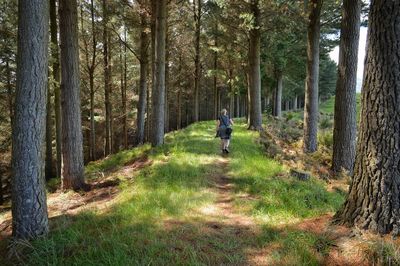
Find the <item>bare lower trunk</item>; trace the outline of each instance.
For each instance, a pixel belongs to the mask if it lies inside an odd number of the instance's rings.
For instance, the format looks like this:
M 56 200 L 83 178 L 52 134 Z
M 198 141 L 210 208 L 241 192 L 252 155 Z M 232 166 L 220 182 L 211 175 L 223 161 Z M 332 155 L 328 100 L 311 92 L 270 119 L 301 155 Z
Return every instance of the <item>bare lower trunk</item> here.
M 61 53 L 61 92 L 62 114 L 62 172 L 62 189 L 72 189 L 77 190 L 86 188 L 84 181 L 84 172 L 83 141 L 81 121 L 80 81 L 79 60 L 78 31 L 78 27 L 77 4 L 76 0 L 60 0 L 59 5 L 60 29 Z
M 146 31 L 147 25 L 147 19 L 146 14 L 141 14 L 141 25 L 140 48 L 140 71 L 139 100 L 138 104 L 137 125 L 137 140 L 138 144 L 143 144 L 145 136 L 145 120 L 147 101 L 147 82 L 148 70 L 148 51 L 149 37 Z
M 47 107 L 46 114 L 46 151 L 45 168 L 45 172 L 46 180 L 52 179 L 53 175 L 53 163 L 52 142 L 52 137 L 53 133 L 52 128 L 53 125 L 52 120 L 51 95 L 50 86 L 48 86 L 47 99 L 47 104 L 46 102 Z
M 51 42 L 51 51 L 53 63 L 52 67 L 52 71 L 54 83 L 53 82 L 54 96 L 54 100 L 55 122 L 56 144 L 56 173 L 57 177 L 61 177 L 61 166 L 62 156 L 61 149 L 62 143 L 61 120 L 60 81 L 59 49 L 58 46 L 57 31 L 58 33 L 57 26 L 58 28 L 57 21 L 56 0 L 50 0 L 50 20 Z
M 199 119 L 200 101 L 200 97 L 199 93 L 200 89 L 200 42 L 201 20 L 202 0 L 194 0 L 193 3 L 193 12 L 195 24 L 195 66 L 194 93 L 194 117 L 193 115 L 194 122 L 197 122 Z
M 104 71 L 104 86 L 105 108 L 105 126 L 106 134 L 105 138 L 106 142 L 105 147 L 105 154 L 106 156 L 112 153 L 113 148 L 112 145 L 112 129 L 111 106 L 111 101 L 110 97 L 111 91 L 111 72 L 110 57 L 109 44 L 108 21 L 108 5 L 106 1 L 107 0 L 103 0 L 103 49 Z
M 335 115 L 333 143 L 333 152 L 332 167 L 333 171 L 337 173 L 344 169 L 348 171 L 352 174 L 354 165 L 356 144 L 356 92 L 357 74 L 358 52 L 360 28 L 361 0 L 344 0 L 343 8 L 341 34 L 341 39 L 337 83 L 335 101 Z
M 17 63 L 17 81 L 15 101 L 15 115 L 12 138 L 12 165 L 13 169 L 12 190 L 12 222 L 13 236 L 18 239 L 30 239 L 46 234 L 48 230 L 48 222 L 45 183 L 45 171 L 44 167 L 45 151 L 44 147 L 46 130 L 46 106 L 48 79 L 48 60 L 49 6 L 48 1 L 40 0 L 20 0 L 18 7 L 18 40 Z
M 399 52 L 400 42 L 400 0 L 392 1 L 372 1 L 370 9 L 368 35 L 368 44 L 362 94 L 362 105 L 360 126 L 359 130 L 354 174 L 347 199 L 342 209 L 335 215 L 344 224 L 370 230 L 383 234 L 391 232 L 395 235 L 400 235 L 400 184 L 399 180 L 400 146 L 400 56 Z
M 163 144 L 164 140 L 164 129 L 165 91 L 165 46 L 166 24 L 166 4 L 167 0 L 161 0 L 156 2 L 156 14 L 155 37 L 155 63 L 154 84 L 152 96 L 152 115 L 153 125 L 151 137 L 151 142 L 153 146 L 158 146 Z
M 250 119 L 249 128 L 256 130 L 262 130 L 261 101 L 261 86 L 260 63 L 260 27 L 259 29 L 260 21 L 260 13 L 258 0 L 251 0 L 251 10 L 254 17 L 254 22 L 253 27 L 250 31 L 249 54 L 248 53 L 249 61 L 250 101 Z
M 283 82 L 283 75 L 281 71 L 277 71 L 276 74 L 277 84 L 275 94 L 274 115 L 277 117 L 282 117 L 282 100 Z
M 311 0 L 307 40 L 307 73 L 305 94 L 304 123 L 304 144 L 303 148 L 305 152 L 316 152 L 318 145 L 318 141 L 317 137 L 319 112 L 318 109 L 318 93 L 319 71 L 319 53 L 320 31 L 320 17 L 323 0 Z

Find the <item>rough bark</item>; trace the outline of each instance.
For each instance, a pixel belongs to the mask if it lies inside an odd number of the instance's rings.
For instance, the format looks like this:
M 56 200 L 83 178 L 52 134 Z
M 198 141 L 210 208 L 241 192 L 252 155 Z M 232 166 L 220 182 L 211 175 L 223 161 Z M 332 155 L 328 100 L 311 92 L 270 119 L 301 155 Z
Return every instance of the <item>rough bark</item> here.
M 193 108 L 194 114 L 193 118 L 194 122 L 195 122 L 199 121 L 200 99 L 199 90 L 200 92 L 200 40 L 201 22 L 201 18 L 202 0 L 194 0 L 193 3 L 193 11 L 195 26 L 195 57 L 194 61 L 195 65 L 194 82 L 194 110 Z
M 165 47 L 166 25 L 166 4 L 167 0 L 161 0 L 156 2 L 156 14 L 155 37 L 155 63 L 154 84 L 152 96 L 152 120 L 153 124 L 151 138 L 151 142 L 153 146 L 158 146 L 163 144 L 164 140 L 164 129 L 165 91 Z
M 140 74 L 139 97 L 138 107 L 137 122 L 137 140 L 138 144 L 143 144 L 145 137 L 145 121 L 147 101 L 147 93 L 148 86 L 147 82 L 148 70 L 148 54 L 149 38 L 148 34 L 146 30 L 147 26 L 147 15 L 143 12 L 140 17 L 141 21 L 140 49 Z
M 356 142 L 356 91 L 357 75 L 358 53 L 360 29 L 361 0 L 344 0 L 342 11 L 341 37 L 337 84 L 336 87 L 333 144 L 333 152 L 332 167 L 333 171 L 337 173 L 344 169 L 352 175 L 355 158 Z
M 81 121 L 80 86 L 79 56 L 77 2 L 76 0 L 60 0 L 59 5 L 60 29 L 61 55 L 61 93 L 62 115 L 62 188 L 78 190 L 87 188 L 84 182 L 84 172 L 83 141 Z
M 47 0 L 19 0 L 18 5 L 18 41 L 17 64 L 17 80 L 15 104 L 15 117 L 12 138 L 12 165 L 13 169 L 12 192 L 12 220 L 13 236 L 18 239 L 29 239 L 46 234 L 48 230 L 48 222 L 46 198 L 44 162 L 45 156 L 46 112 L 46 106 L 48 79 L 48 45 L 49 23 L 49 5 Z
M 57 177 L 61 177 L 61 163 L 62 159 L 61 150 L 62 143 L 61 124 L 61 120 L 60 81 L 60 73 L 59 52 L 57 34 L 58 30 L 57 19 L 56 0 L 50 0 L 50 21 L 51 43 L 51 53 L 53 62 L 52 67 L 53 82 L 54 98 L 55 127 L 56 149 L 56 173 Z
M 343 207 L 336 215 L 340 222 L 352 226 L 357 226 L 362 229 L 366 229 L 383 234 L 391 232 L 395 235 L 400 235 L 400 174 L 399 170 L 400 158 L 400 44 L 400 0 L 393 1 L 371 1 L 369 18 L 368 43 L 362 93 L 362 105 L 360 126 L 359 130 L 354 174 L 347 199 Z
M 309 21 L 307 33 L 307 70 L 305 94 L 304 123 L 304 143 L 303 150 L 308 153 L 315 152 L 318 147 L 318 141 L 317 137 L 319 112 L 318 109 L 318 93 L 319 71 L 319 54 L 320 32 L 320 19 L 323 0 L 310 0 L 309 9 Z
M 253 20 L 253 27 L 250 31 L 249 54 L 248 53 L 249 61 L 249 86 L 250 96 L 249 129 L 260 130 L 262 129 L 262 122 L 261 99 L 261 86 L 260 63 L 260 13 L 258 0 L 251 0 L 251 11 L 254 17 Z

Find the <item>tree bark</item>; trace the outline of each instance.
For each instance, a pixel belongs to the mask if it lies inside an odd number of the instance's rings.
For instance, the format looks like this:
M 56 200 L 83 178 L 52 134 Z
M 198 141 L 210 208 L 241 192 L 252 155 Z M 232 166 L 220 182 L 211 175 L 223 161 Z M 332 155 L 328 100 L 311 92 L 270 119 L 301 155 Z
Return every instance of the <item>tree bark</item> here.
M 258 0 L 251 0 L 251 11 L 254 17 L 253 20 L 253 27 L 250 31 L 249 54 L 249 64 L 250 106 L 250 110 L 249 129 L 258 130 L 262 129 L 261 97 L 261 86 L 260 63 L 260 13 Z
M 333 171 L 337 173 L 344 169 L 352 175 L 355 158 L 356 142 L 356 91 L 357 75 L 358 53 L 360 29 L 361 0 L 344 0 L 342 12 L 341 39 L 338 72 L 335 101 L 335 113 L 333 143 L 333 152 L 332 167 Z
M 138 107 L 137 122 L 137 141 L 139 145 L 144 144 L 145 134 L 145 121 L 147 101 L 147 91 L 148 87 L 147 83 L 148 69 L 148 54 L 149 38 L 148 34 L 146 30 L 148 25 L 146 13 L 142 12 L 140 16 L 141 24 L 140 47 L 140 74 L 139 97 Z
M 319 54 L 320 32 L 320 19 L 323 0 L 311 0 L 309 6 L 310 11 L 308 28 L 307 33 L 307 71 L 305 95 L 304 122 L 304 144 L 303 148 L 305 152 L 310 153 L 315 152 L 318 147 L 318 138 L 317 140 L 319 111 L 318 110 L 318 93 L 319 71 Z
M 155 63 L 154 84 L 152 96 L 152 114 L 153 125 L 151 137 L 151 142 L 153 146 L 158 146 L 163 144 L 164 140 L 164 129 L 165 91 L 165 47 L 166 25 L 166 4 L 167 0 L 161 0 L 156 2 L 156 14 L 155 37 Z
M 12 165 L 13 169 L 12 192 L 12 220 L 13 236 L 18 239 L 30 239 L 46 234 L 48 230 L 48 220 L 46 199 L 44 161 L 45 157 L 46 111 L 46 106 L 48 79 L 48 45 L 49 23 L 49 2 L 44 0 L 18 0 L 18 36 L 17 69 L 17 81 L 15 103 L 15 117 L 12 138 Z
M 87 188 L 84 182 L 84 168 L 83 145 L 83 141 L 81 121 L 80 81 L 79 60 L 78 31 L 77 0 L 60 0 L 59 5 L 60 29 L 61 53 L 61 93 L 62 115 L 62 173 L 62 188 L 78 190 Z
M 195 26 L 195 57 L 194 64 L 195 62 L 195 66 L 194 93 L 194 114 L 193 118 L 195 122 L 199 121 L 200 99 L 199 91 L 200 91 L 200 43 L 201 21 L 202 0 L 193 0 L 193 11 Z
M 391 232 L 395 235 L 400 235 L 400 183 L 399 179 L 400 149 L 400 57 L 399 49 L 400 45 L 400 0 L 393 1 L 371 1 L 368 34 L 368 44 L 362 94 L 362 105 L 360 126 L 359 130 L 354 175 L 346 202 L 341 210 L 336 215 L 337 220 L 344 224 L 374 231 L 383 234 Z
M 61 177 L 61 167 L 62 155 L 61 151 L 62 141 L 61 124 L 61 120 L 60 81 L 60 71 L 59 52 L 57 34 L 58 30 L 57 19 L 56 0 L 50 0 L 50 20 L 51 42 L 51 51 L 53 63 L 52 67 L 53 69 L 53 76 L 54 102 L 55 122 L 56 144 L 56 173 L 57 177 Z

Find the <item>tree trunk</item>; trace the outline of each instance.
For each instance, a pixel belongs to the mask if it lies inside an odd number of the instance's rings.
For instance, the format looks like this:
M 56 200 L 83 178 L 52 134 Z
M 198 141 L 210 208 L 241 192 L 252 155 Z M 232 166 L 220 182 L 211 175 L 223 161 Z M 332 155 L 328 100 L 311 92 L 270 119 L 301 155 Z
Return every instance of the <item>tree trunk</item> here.
M 235 117 L 240 117 L 240 94 L 239 92 L 236 96 L 236 104 L 235 113 Z
M 106 133 L 105 142 L 106 140 L 105 149 L 105 156 L 109 155 L 113 151 L 112 143 L 111 108 L 110 94 L 111 92 L 111 66 L 109 60 L 110 57 L 109 52 L 109 44 L 108 21 L 108 5 L 106 0 L 103 0 L 102 5 L 103 3 L 103 50 L 104 72 L 104 86 L 105 108 L 105 127 Z
M 53 177 L 53 163 L 52 142 L 52 129 L 53 123 L 52 125 L 51 98 L 51 93 L 50 86 L 48 86 L 47 99 L 46 106 L 47 104 L 46 117 L 46 148 L 45 169 L 45 177 L 47 181 Z
M 219 111 L 218 102 L 218 97 L 217 78 L 218 58 L 218 52 L 216 51 L 214 51 L 213 56 L 214 57 L 213 60 L 214 60 L 213 65 L 214 74 L 213 79 L 213 84 L 214 104 L 214 110 L 213 119 L 216 119 L 218 116 Z M 218 47 L 218 39 L 217 35 L 218 29 L 218 22 L 216 22 L 215 27 L 216 35 L 215 33 L 214 46 L 217 47 Z
M 60 0 L 59 5 L 60 29 L 61 53 L 61 89 L 62 119 L 62 175 L 62 188 L 78 190 L 87 188 L 84 182 L 84 169 L 83 146 L 83 141 L 81 121 L 80 84 L 79 57 L 78 34 L 78 27 L 77 4 L 76 0 Z
M 250 92 L 250 118 L 249 129 L 258 130 L 262 129 L 261 97 L 261 87 L 260 64 L 260 13 L 258 0 L 251 0 L 251 11 L 254 17 L 253 27 L 250 31 L 249 54 L 249 70 Z
M 400 144 L 400 56 L 399 52 L 400 42 L 400 0 L 392 1 L 371 1 L 368 34 L 368 44 L 362 94 L 362 105 L 360 126 L 359 130 L 354 175 L 346 202 L 341 210 L 336 214 L 336 218 L 344 224 L 374 231 L 383 234 L 391 232 L 395 235 L 400 235 L 400 187 L 399 182 Z
M 52 68 L 53 79 L 54 99 L 55 121 L 56 145 L 56 173 L 57 177 L 61 177 L 61 168 L 62 154 L 61 149 L 62 143 L 61 118 L 60 83 L 60 73 L 59 52 L 57 35 L 58 29 L 57 21 L 56 0 L 50 0 L 50 20 L 51 42 L 51 51 L 53 63 Z
M 11 70 L 8 59 L 6 62 L 7 82 L 7 93 L 9 112 L 10 121 L 11 129 L 13 126 L 13 122 L 14 114 L 13 107 L 14 109 L 13 92 L 11 78 Z
M 277 71 L 276 74 L 277 84 L 275 94 L 274 114 L 277 117 L 282 117 L 282 100 L 283 82 L 283 76 L 282 71 Z
M 96 65 L 97 47 L 97 42 L 96 38 L 95 27 L 94 0 L 91 0 L 91 20 L 92 42 L 92 56 L 90 64 L 88 67 L 89 76 L 90 98 L 90 155 L 90 160 L 96 160 L 96 147 L 97 149 L 96 140 L 96 131 L 94 115 L 95 88 L 94 87 L 94 78 Z M 89 62 L 89 55 L 87 59 Z
M 303 148 L 306 153 L 316 152 L 318 145 L 318 141 L 317 137 L 319 112 L 318 109 L 318 93 L 319 71 L 319 53 L 320 31 L 320 17 L 323 0 L 311 0 L 307 39 L 307 75 L 306 80 L 304 118 L 304 144 Z
M 195 122 L 199 121 L 200 95 L 199 97 L 200 85 L 200 42 L 201 22 L 201 18 L 202 0 L 193 0 L 193 11 L 195 26 L 195 66 L 194 93 L 194 114 L 193 118 Z
M 298 108 L 298 96 L 295 96 L 293 100 L 293 109 L 296 111 Z
M 145 120 L 146 112 L 148 88 L 147 84 L 148 68 L 148 51 L 149 37 L 147 31 L 146 32 L 147 26 L 147 17 L 145 13 L 141 13 L 140 17 L 141 21 L 140 49 L 140 77 L 139 100 L 138 104 L 137 125 L 137 141 L 139 145 L 143 144 L 145 137 Z
M 152 96 L 152 115 L 153 125 L 151 137 L 151 142 L 153 146 L 158 146 L 163 144 L 164 140 L 164 129 L 165 91 L 165 53 L 166 19 L 166 4 L 167 0 L 161 0 L 156 2 L 156 14 L 155 37 L 155 63 L 154 84 Z
M 357 121 L 356 116 L 356 91 L 357 75 L 358 53 L 360 29 L 361 0 L 344 0 L 343 4 L 342 15 L 341 37 L 339 61 L 335 101 L 335 116 L 333 142 L 333 152 L 332 167 L 333 171 L 337 173 L 344 169 L 348 171 L 352 175 L 355 158 L 356 140 L 356 126 Z
M 169 46 L 168 25 L 168 3 L 167 1 L 166 14 L 166 30 L 165 37 L 166 35 L 165 46 L 165 55 L 166 58 L 165 63 L 165 108 L 164 113 L 165 117 L 164 130 L 165 133 L 169 132 L 169 105 L 168 101 L 169 97 L 168 93 L 169 91 L 169 73 L 170 75 L 169 61 L 170 55 L 169 50 Z
M 46 199 L 44 161 L 45 157 L 44 150 L 46 127 L 46 106 L 48 79 L 48 44 L 49 22 L 49 2 L 42 0 L 20 0 L 18 7 L 18 41 L 17 64 L 17 81 L 15 103 L 15 115 L 12 139 L 12 165 L 13 169 L 12 192 L 12 222 L 13 236 L 18 239 L 30 239 L 46 234 L 48 230 L 48 220 Z

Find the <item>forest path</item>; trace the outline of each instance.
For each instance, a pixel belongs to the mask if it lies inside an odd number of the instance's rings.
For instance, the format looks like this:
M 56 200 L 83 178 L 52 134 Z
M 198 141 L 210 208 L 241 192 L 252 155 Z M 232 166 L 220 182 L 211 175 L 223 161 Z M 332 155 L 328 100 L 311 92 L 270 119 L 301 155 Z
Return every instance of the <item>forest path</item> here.
M 102 184 L 110 180 L 119 185 L 104 188 L 99 187 L 88 193 L 57 193 L 49 195 L 48 206 L 52 214 L 50 218 L 51 232 L 48 237 L 34 242 L 32 247 L 22 253 L 27 255 L 23 263 L 27 265 L 266 265 L 346 265 L 325 262 L 336 243 L 337 232 L 332 239 L 328 229 L 331 215 L 342 202 L 343 198 L 340 192 L 329 192 L 323 182 L 316 180 L 304 182 L 293 179 L 283 165 L 276 160 L 268 158 L 259 142 L 259 133 L 247 130 L 244 121 L 236 121 L 229 155 L 222 155 L 219 150 L 219 140 L 215 138 L 215 125 L 211 122 L 200 122 L 179 131 L 166 134 L 164 146 L 153 148 L 147 145 L 110 156 L 104 160 L 91 163 L 86 167 L 86 177 Z M 79 201 L 75 200 L 88 197 L 88 201 Z

